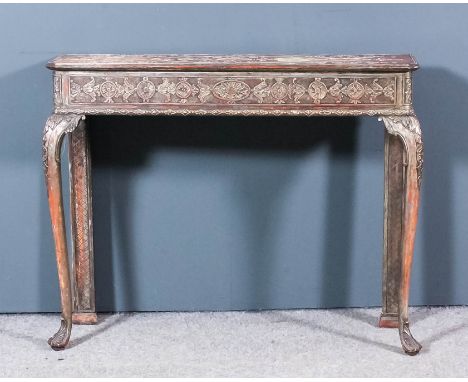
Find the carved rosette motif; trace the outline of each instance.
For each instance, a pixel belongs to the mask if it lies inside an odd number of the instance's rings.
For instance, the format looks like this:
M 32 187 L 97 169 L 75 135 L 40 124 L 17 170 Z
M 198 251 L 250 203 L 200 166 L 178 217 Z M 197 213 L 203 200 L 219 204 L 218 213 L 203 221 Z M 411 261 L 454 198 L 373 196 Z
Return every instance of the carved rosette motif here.
M 313 99 L 314 103 L 319 103 L 324 99 L 328 92 L 329 91 L 326 86 L 321 80 L 321 78 L 315 78 L 315 80 L 310 84 L 308 88 L 308 92 L 311 98 Z
M 196 86 L 192 86 L 185 78 L 183 78 L 176 84 L 175 89 L 175 95 L 179 98 L 181 103 L 186 103 L 188 98 L 193 94 L 197 94 L 198 93 L 198 89 Z
M 365 89 L 363 85 L 358 81 L 355 78 L 354 81 L 350 83 L 347 87 L 343 88 L 342 92 L 348 96 L 353 104 L 356 104 L 360 102 L 359 100 L 362 98 L 365 93 Z
M 153 96 L 156 90 L 154 83 L 148 80 L 148 77 L 143 77 L 143 80 L 138 83 L 136 87 L 136 91 L 138 95 L 143 101 L 144 102 L 148 102 Z
M 232 103 L 243 100 L 248 97 L 251 91 L 250 87 L 246 83 L 242 81 L 232 80 L 224 80 L 226 81 L 221 81 L 215 84 L 212 89 L 212 92 L 215 97 L 228 102 L 228 103 Z
M 263 78 L 247 77 L 243 76 L 227 78 L 213 77 L 152 77 L 148 76 L 109 77 L 95 75 L 90 77 L 74 75 L 69 77 L 69 104 L 90 104 L 123 103 L 137 104 L 148 103 L 155 104 L 180 103 L 189 105 L 216 104 L 224 103 L 231 104 L 239 103 L 243 105 L 256 104 L 302 104 L 307 105 L 362 104 L 395 105 L 396 83 L 396 76 L 366 77 L 300 77 L 286 76 Z

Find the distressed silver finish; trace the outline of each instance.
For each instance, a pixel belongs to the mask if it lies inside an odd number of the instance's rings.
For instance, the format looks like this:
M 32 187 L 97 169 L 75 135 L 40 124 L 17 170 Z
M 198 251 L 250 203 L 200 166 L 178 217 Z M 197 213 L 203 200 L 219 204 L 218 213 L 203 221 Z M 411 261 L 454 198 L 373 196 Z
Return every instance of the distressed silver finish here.
M 266 56 L 246 55 L 224 56 L 198 55 L 67 55 L 52 60 L 47 66 L 54 71 L 54 114 L 46 125 L 44 136 L 44 162 L 49 191 L 49 202 L 56 243 L 64 323 L 50 344 L 55 348 L 65 348 L 70 335 L 72 298 L 68 265 L 66 261 L 66 241 L 63 220 L 59 172 L 55 166 L 50 172 L 51 149 L 54 153 L 54 163 L 58 163 L 57 151 L 60 147 L 61 139 L 66 132 L 72 132 L 70 147 L 73 245 L 74 253 L 74 321 L 82 323 L 96 322 L 94 296 L 90 159 L 85 125 L 79 123 L 83 115 L 164 115 L 207 116 L 211 115 L 256 116 L 380 116 L 386 128 L 385 159 L 385 201 L 383 296 L 383 308 L 380 326 L 398 327 L 402 346 L 406 353 L 413 355 L 419 352 L 420 346 L 411 334 L 408 321 L 409 283 L 416 228 L 423 159 L 423 145 L 420 128 L 412 107 L 412 72 L 419 67 L 413 57 L 408 55 L 318 56 Z M 59 140 L 52 130 L 59 125 Z

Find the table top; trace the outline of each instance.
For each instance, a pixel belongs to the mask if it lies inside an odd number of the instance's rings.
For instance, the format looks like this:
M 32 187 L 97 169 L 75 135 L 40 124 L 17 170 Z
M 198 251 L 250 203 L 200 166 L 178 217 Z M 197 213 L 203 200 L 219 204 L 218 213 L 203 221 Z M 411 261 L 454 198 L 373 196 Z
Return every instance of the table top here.
M 361 72 L 393 72 L 412 71 L 418 69 L 418 64 L 413 56 L 408 54 L 396 55 L 319 55 L 315 56 L 293 55 L 211 55 L 204 54 L 186 55 L 165 54 L 161 55 L 120 55 L 93 54 L 89 55 L 65 55 L 57 57 L 47 64 L 47 68 L 58 71 L 184 71 L 251 71 L 306 72 L 342 72 L 346 71 Z

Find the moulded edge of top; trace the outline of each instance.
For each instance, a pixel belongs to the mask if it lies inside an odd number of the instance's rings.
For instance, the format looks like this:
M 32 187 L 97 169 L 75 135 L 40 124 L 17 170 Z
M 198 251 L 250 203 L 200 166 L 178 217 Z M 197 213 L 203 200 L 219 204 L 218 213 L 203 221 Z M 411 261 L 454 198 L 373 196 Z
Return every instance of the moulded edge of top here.
M 265 71 L 292 72 L 404 72 L 416 70 L 420 66 L 411 54 L 391 55 L 384 54 L 374 55 L 321 55 L 315 56 L 293 55 L 210 55 L 205 54 L 193 55 L 178 55 L 174 54 L 156 55 L 119 55 L 97 54 L 86 55 L 72 54 L 57 57 L 48 62 L 47 67 L 52 70 L 61 71 L 160 71 L 172 72 L 185 71 L 207 72 L 228 71 L 234 72 Z

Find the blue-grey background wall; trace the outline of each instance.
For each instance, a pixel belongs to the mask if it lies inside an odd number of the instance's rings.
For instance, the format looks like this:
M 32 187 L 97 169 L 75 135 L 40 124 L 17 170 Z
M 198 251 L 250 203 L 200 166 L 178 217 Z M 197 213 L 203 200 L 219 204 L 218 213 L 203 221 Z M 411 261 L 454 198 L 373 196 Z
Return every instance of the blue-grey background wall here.
M 97 303 L 98 310 L 216 310 L 380 305 L 383 215 L 383 126 L 373 118 L 326 119 L 156 118 L 101 118 L 90 119 L 94 168 L 95 248 Z M 41 165 L 41 130 L 51 108 L 51 73 L 43 66 L 50 57 L 65 53 L 207 53 L 316 54 L 413 53 L 422 67 L 415 75 L 415 107 L 423 126 L 425 142 L 425 169 L 412 284 L 411 304 L 468 304 L 468 132 L 465 116 L 468 104 L 468 5 L 171 5 L 0 5 L 0 208 L 0 312 L 58 311 L 59 301 L 54 252 Z

